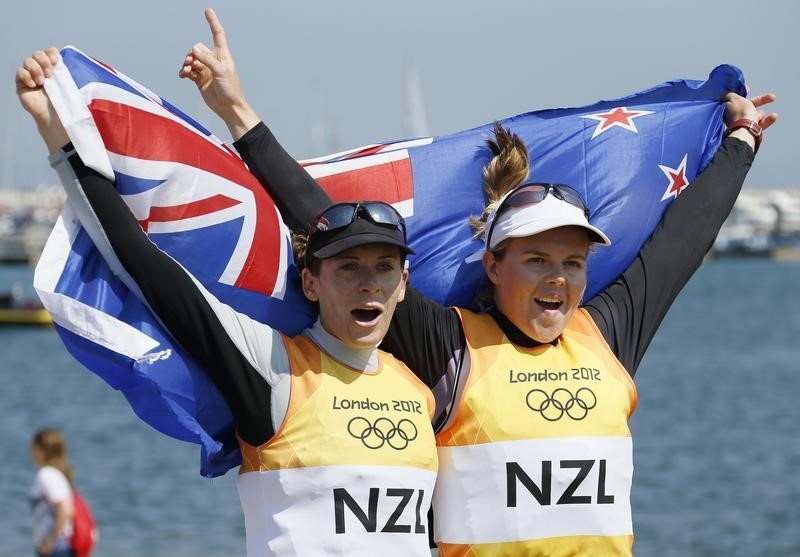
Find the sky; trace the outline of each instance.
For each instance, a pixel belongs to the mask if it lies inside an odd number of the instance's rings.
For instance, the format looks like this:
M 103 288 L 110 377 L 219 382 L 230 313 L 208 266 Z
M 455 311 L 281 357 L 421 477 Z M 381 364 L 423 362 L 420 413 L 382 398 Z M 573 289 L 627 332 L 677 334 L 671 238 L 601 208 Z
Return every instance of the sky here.
M 0 106 L 0 188 L 27 188 L 56 181 L 32 121 L 18 104 L 12 83 L 17 66 L 34 50 L 70 44 L 122 71 L 190 114 L 224 140 L 230 140 L 224 124 L 204 106 L 193 84 L 176 76 L 184 56 L 194 42 L 212 43 L 202 9 L 213 6 L 222 22 L 249 102 L 294 157 L 304 159 L 370 143 L 414 137 L 425 123 L 424 135 L 444 135 L 531 110 L 583 105 L 620 97 L 675 78 L 705 79 L 714 67 L 725 62 L 740 67 L 753 93 L 774 91 L 779 122 L 765 134 L 765 141 L 746 182 L 746 187 L 800 187 L 791 169 L 793 136 L 800 127 L 800 65 L 796 59 L 800 50 L 800 1 L 685 0 L 528 1 L 416 0 L 402 2 L 237 0 L 212 4 L 190 0 L 138 0 L 130 2 L 40 0 L 36 2 L 6 2 L 3 35 L 7 45 L 0 52 Z M 409 97 L 418 99 L 415 117 L 409 117 Z M 418 84 L 409 95 L 408 83 Z

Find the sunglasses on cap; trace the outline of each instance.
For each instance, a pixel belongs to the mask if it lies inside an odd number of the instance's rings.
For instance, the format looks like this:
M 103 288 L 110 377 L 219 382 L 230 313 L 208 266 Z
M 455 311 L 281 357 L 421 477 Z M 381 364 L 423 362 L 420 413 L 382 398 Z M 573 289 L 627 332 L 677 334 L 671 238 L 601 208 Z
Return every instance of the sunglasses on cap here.
M 550 194 L 563 201 L 581 210 L 588 220 L 589 211 L 581 195 L 574 189 L 567 185 L 547 183 L 527 183 L 519 186 L 504 198 L 496 210 L 486 237 L 486 246 L 490 245 L 492 233 L 500 215 L 509 209 L 527 206 L 541 202 Z
M 309 238 L 317 232 L 331 232 L 348 226 L 359 218 L 363 218 L 375 224 L 395 228 L 402 232 L 404 241 L 406 240 L 406 226 L 403 218 L 394 207 L 386 203 L 378 201 L 356 203 L 336 203 L 321 213 L 309 230 Z

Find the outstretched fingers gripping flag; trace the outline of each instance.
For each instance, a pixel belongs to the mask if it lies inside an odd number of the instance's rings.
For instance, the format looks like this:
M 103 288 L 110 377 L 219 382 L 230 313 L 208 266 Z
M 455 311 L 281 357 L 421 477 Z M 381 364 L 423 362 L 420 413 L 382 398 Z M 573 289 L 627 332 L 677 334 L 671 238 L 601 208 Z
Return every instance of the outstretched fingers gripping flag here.
M 68 46 L 47 89 L 77 151 L 87 164 L 115 181 L 117 188 L 153 241 L 178 261 L 217 297 L 234 308 L 292 335 L 314 320 L 297 287 L 285 230 L 272 204 L 238 158 L 200 125 L 128 77 Z M 676 80 L 624 98 L 583 107 L 537 111 L 509 118 L 501 122 L 523 138 L 531 150 L 532 180 L 568 183 L 580 191 L 590 207 L 591 221 L 607 233 L 614 244 L 591 254 L 587 298 L 599 292 L 630 264 L 670 203 L 711 160 L 723 137 L 721 97 L 728 91 L 745 94 L 743 77 L 737 68 L 720 65 L 705 82 Z M 80 214 L 80 202 L 69 200 L 37 267 L 35 284 L 67 348 L 81 362 L 125 394 L 135 412 L 150 425 L 171 436 L 201 444 L 201 474 L 219 475 L 239 463 L 231 416 L 222 398 L 195 362 L 189 359 L 137 295 L 137 289 L 114 262 L 114 256 L 92 241 L 98 233 Z M 407 219 L 409 241 L 417 253 L 410 261 L 411 281 L 426 295 L 445 304 L 471 307 L 482 282 L 481 242 L 473 239 L 467 221 L 485 206 L 480 171 L 491 156 L 485 145 L 493 126 L 488 125 L 447 136 L 378 144 L 302 163 L 336 201 L 378 199 L 392 203 Z

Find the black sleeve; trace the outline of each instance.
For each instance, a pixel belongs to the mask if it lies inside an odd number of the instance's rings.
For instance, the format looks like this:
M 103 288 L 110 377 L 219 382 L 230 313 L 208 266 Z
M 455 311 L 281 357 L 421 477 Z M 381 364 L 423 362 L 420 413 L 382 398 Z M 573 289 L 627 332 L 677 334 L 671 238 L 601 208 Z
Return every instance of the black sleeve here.
M 433 392 L 436 402 L 436 418 L 433 423 L 436 430 L 442 424 L 452 407 L 459 382 L 465 350 L 466 342 L 460 319 L 455 311 L 425 297 L 409 284 L 404 301 L 398 304 L 389 329 L 380 347 L 405 363 Z
M 253 174 L 259 181 L 274 201 L 285 223 L 293 230 L 306 230 L 316 217 L 332 203 L 331 198 L 303 168 L 283 148 L 266 125 L 262 121 L 233 144 Z
M 633 377 L 644 354 L 666 313 L 680 291 L 699 267 L 732 209 L 753 159 L 753 151 L 746 142 L 733 138 L 727 138 L 719 149 L 712 162 L 670 206 L 651 236 L 627 270 L 602 292 L 584 305 L 623 365 Z
M 121 264 L 139 287 L 147 302 L 175 339 L 192 357 L 212 379 L 232 411 L 239 435 L 247 442 L 257 446 L 269 439 L 274 433 L 270 413 L 270 388 L 266 381 L 237 348 L 226 332 L 206 299 L 192 280 L 178 263 L 155 246 L 145 234 L 115 189 L 113 183 L 95 171 L 85 166 L 76 153 L 69 157 L 69 162 L 78 179 L 89 203 Z

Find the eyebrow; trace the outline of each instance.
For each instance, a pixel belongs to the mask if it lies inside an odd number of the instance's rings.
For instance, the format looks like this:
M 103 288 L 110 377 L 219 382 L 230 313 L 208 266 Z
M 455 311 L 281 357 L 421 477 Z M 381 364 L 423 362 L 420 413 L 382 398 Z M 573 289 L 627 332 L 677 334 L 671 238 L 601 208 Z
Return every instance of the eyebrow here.
M 536 255 L 540 256 L 549 257 L 553 255 L 549 252 L 543 251 L 533 248 L 520 252 L 524 255 Z M 578 254 L 573 254 L 566 257 L 568 259 L 579 259 L 584 261 L 588 259 L 588 255 Z

